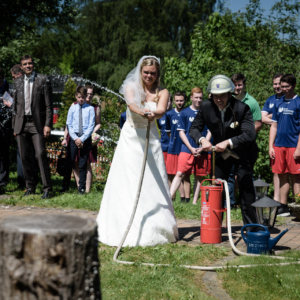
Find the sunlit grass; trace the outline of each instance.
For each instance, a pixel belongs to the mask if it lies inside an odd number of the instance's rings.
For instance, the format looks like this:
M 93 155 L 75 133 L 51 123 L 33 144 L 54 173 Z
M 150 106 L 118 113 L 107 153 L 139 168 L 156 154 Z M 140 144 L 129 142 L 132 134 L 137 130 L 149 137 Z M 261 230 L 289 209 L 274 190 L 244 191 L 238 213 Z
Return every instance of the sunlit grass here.
M 220 278 L 223 280 L 223 285 L 227 292 L 233 299 L 248 300 L 255 300 L 259 299 L 270 300 L 280 300 L 284 299 L 289 300 L 293 300 L 300 299 L 300 264 L 292 264 L 294 265 L 278 266 L 261 266 L 250 268 L 246 268 L 228 269 L 219 273 Z M 229 263 L 232 265 L 265 264 L 288 262 L 292 261 L 290 259 L 285 260 L 273 259 L 270 257 L 239 257 Z M 289 251 L 284 254 L 284 256 L 295 258 L 293 260 L 300 259 L 300 251 Z
M 226 256 L 228 250 L 210 245 L 191 247 L 174 244 L 152 247 L 146 247 L 124 248 L 119 258 L 122 260 L 127 260 L 137 262 L 133 265 L 123 265 L 113 262 L 112 258 L 116 248 L 100 244 L 100 256 L 101 266 L 100 270 L 101 274 L 101 283 L 102 295 L 104 299 L 189 299 L 214 299 L 205 293 L 206 290 L 202 282 L 203 272 L 190 270 L 178 266 L 181 264 L 208 264 L 222 257 Z M 140 265 L 141 262 L 147 262 L 171 264 L 171 266 L 165 267 L 149 267 Z

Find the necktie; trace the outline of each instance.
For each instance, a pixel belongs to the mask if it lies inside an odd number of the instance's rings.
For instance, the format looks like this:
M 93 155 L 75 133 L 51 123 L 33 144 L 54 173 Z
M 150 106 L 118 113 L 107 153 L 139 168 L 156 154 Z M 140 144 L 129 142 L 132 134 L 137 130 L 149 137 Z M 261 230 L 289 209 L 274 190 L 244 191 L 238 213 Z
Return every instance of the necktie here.
M 27 83 L 26 97 L 25 102 L 25 114 L 28 115 L 30 114 L 30 83 L 29 79 L 26 79 Z
M 82 107 L 83 106 L 79 105 L 79 130 L 78 134 L 80 138 L 83 134 L 83 130 L 82 117 Z

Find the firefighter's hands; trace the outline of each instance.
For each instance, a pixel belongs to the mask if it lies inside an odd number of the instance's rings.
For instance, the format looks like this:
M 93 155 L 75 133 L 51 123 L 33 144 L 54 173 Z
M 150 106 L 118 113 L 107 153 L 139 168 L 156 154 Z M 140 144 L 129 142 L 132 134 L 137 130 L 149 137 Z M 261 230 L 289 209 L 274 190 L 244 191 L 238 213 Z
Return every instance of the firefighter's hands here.
M 218 152 L 222 152 L 230 145 L 229 140 L 226 140 L 222 142 L 217 144 L 215 147 L 215 151 Z
M 212 149 L 212 145 L 206 138 L 202 138 L 204 139 L 201 139 L 201 147 L 202 145 L 201 149 L 201 153 L 203 151 L 211 151 Z

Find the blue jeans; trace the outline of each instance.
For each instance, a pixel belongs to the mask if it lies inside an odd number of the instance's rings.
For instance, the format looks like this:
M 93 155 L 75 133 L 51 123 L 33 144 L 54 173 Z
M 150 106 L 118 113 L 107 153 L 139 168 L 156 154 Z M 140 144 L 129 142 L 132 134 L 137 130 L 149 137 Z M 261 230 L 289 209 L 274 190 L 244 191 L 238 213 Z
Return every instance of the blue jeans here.
M 228 186 L 230 198 L 230 202 L 231 208 L 235 203 L 235 172 L 235 166 L 233 165 L 231 169 L 229 178 L 228 179 Z M 225 201 L 225 206 L 223 207 L 226 207 L 226 203 Z

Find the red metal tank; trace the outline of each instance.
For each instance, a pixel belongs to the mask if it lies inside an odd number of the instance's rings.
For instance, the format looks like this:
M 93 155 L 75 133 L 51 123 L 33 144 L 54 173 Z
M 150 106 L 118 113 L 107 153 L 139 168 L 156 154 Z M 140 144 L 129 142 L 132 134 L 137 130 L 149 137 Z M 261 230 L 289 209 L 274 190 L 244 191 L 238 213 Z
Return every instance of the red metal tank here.
M 217 184 L 222 184 L 217 186 L 211 185 L 207 186 L 203 186 L 203 182 L 208 181 L 212 181 L 212 179 L 205 179 L 201 183 L 201 222 L 200 239 L 201 243 L 216 244 L 222 242 L 221 230 L 222 222 L 222 215 L 221 213 L 226 211 L 226 207 L 224 210 L 221 206 L 222 204 L 222 196 L 223 186 L 222 182 L 216 179 L 213 179 Z

